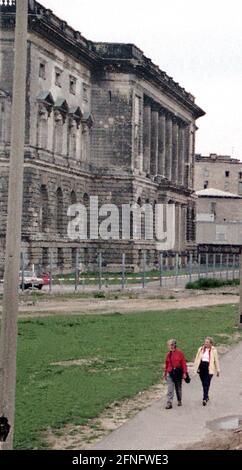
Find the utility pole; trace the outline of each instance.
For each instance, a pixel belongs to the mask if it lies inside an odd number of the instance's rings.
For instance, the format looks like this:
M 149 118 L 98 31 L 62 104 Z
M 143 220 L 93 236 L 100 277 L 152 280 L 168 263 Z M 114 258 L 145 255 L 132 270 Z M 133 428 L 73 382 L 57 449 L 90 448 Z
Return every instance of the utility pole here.
M 19 276 L 20 262 L 21 240 L 22 205 L 23 195 L 23 176 L 25 129 L 26 83 L 27 55 L 27 31 L 28 9 L 28 0 L 16 0 L 15 52 L 14 61 L 14 70 L 13 95 L 11 125 L 11 146 L 9 170 L 8 210 L 6 240 L 3 305 L 0 347 L 0 416 L 6 419 L 11 427 L 5 443 L 4 441 L 1 449 L 10 450 L 13 446 L 13 440 L 15 405 L 16 369 L 18 303 Z
M 241 246 L 240 256 L 239 254 L 240 268 L 240 295 L 239 312 L 239 327 L 242 328 L 242 248 Z

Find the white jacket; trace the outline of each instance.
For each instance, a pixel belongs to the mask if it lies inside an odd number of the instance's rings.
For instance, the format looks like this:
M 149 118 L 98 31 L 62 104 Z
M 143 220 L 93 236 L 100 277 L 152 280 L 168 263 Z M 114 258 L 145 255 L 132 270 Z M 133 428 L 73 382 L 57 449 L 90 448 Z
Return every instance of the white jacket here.
M 218 354 L 216 348 L 213 346 L 212 345 L 210 352 L 209 370 L 209 374 L 213 375 L 217 373 L 220 373 L 220 369 L 219 365 Z M 196 373 L 198 371 L 201 360 L 202 359 L 203 351 L 204 346 L 202 346 L 198 349 L 197 354 L 194 363 L 194 369 Z

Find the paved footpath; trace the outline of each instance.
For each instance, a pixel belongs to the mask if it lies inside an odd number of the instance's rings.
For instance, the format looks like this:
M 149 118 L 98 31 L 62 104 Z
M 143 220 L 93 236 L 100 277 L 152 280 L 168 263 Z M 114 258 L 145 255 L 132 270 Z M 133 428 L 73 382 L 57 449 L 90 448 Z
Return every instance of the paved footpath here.
M 171 410 L 164 410 L 166 402 L 164 398 L 155 402 L 148 408 L 138 413 L 135 417 L 95 445 L 92 449 L 115 450 L 166 450 L 175 449 L 181 446 L 198 442 L 207 437 L 211 431 L 208 426 L 210 422 L 219 418 L 242 415 L 242 342 L 233 347 L 231 350 L 220 358 L 221 375 L 219 378 L 213 377 L 210 390 L 210 401 L 208 405 L 203 407 L 201 402 L 202 396 L 202 388 L 198 374 L 192 375 L 192 380 L 190 384 L 183 383 L 183 406 L 178 408 L 175 400 Z

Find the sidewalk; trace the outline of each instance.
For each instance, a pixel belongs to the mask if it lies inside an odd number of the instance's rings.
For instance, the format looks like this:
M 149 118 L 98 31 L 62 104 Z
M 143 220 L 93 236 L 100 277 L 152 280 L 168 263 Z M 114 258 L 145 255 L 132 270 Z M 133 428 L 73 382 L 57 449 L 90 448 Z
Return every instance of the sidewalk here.
M 115 450 L 166 450 L 175 449 L 181 446 L 191 444 L 203 440 L 211 431 L 208 426 L 210 422 L 216 419 L 236 415 L 242 415 L 242 342 L 241 342 L 220 358 L 221 374 L 219 378 L 213 377 L 210 390 L 210 401 L 206 407 L 202 407 L 202 388 L 198 375 L 192 375 L 192 380 L 190 384 L 183 383 L 183 406 L 178 408 L 175 399 L 173 405 L 173 409 L 169 410 L 164 409 L 165 403 L 164 399 L 154 402 L 153 405 L 141 412 L 135 417 L 95 445 L 92 449 Z

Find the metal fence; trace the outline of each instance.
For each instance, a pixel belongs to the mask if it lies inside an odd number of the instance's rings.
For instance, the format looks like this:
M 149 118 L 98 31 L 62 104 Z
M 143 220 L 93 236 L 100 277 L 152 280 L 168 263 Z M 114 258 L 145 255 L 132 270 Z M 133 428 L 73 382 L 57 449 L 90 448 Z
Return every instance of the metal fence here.
M 53 258 L 51 252 L 48 267 L 48 272 L 43 277 L 45 285 L 44 290 L 50 293 L 60 291 L 71 291 L 75 292 L 89 288 L 97 290 L 101 290 L 104 288 L 111 288 L 124 289 L 132 287 L 139 287 L 144 289 L 152 284 L 158 286 L 166 288 L 183 287 L 188 283 L 203 278 L 208 278 L 228 280 L 240 279 L 239 255 L 209 254 L 198 255 L 196 258 L 190 252 L 189 261 L 185 267 L 183 264 L 183 259 L 177 254 L 173 261 L 173 267 L 167 265 L 167 258 L 160 252 L 158 265 L 154 268 L 149 266 L 146 251 L 142 255 L 139 268 L 137 272 L 131 272 L 125 253 L 120 260 L 120 265 L 115 272 L 108 272 L 105 260 L 105 256 L 100 252 L 97 256 L 97 260 L 95 269 L 89 270 L 87 266 L 82 262 L 79 250 L 77 250 L 73 262 L 75 265 L 70 273 L 58 273 L 54 267 Z M 26 266 L 25 265 L 24 256 L 22 253 L 21 261 L 20 285 L 23 291 L 25 287 L 24 279 Z M 32 290 L 36 287 L 33 283 Z

